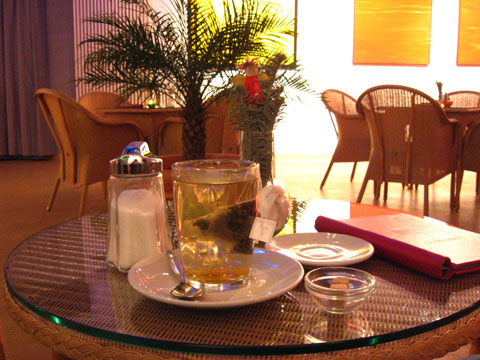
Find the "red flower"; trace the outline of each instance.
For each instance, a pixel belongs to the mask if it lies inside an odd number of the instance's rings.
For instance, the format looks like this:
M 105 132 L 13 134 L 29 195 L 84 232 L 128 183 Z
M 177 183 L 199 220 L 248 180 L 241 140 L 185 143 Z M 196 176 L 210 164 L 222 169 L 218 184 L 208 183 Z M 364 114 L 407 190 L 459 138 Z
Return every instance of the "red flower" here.
M 246 75 L 244 86 L 250 96 L 244 101 L 248 104 L 253 104 L 262 103 L 264 99 L 258 76 L 258 58 L 254 58 L 252 59 L 247 55 L 245 62 L 237 65 L 237 68 L 245 71 Z
M 244 85 L 246 90 L 248 91 L 249 97 L 245 100 L 247 104 L 253 104 L 262 103 L 264 99 L 264 98 L 258 77 L 258 73 L 257 75 L 250 76 L 246 76 L 245 82 Z

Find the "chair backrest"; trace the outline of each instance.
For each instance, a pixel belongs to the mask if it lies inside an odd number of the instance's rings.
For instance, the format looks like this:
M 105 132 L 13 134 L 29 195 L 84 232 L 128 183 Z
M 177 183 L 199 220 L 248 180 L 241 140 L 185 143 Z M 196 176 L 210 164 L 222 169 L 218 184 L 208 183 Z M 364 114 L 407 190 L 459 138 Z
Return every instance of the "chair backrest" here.
M 335 161 L 368 161 L 370 153 L 370 137 L 368 127 L 365 119 L 358 114 L 356 107 L 356 99 L 349 95 L 339 90 L 333 89 L 328 89 L 323 92 L 322 100 L 330 114 L 333 114 L 335 118 L 335 124 L 332 117 L 332 122 L 338 137 L 338 143 L 333 157 Z
M 221 97 L 214 102 L 208 105 L 208 109 L 206 113 L 205 127 L 206 139 L 205 150 L 206 154 L 240 154 L 240 132 L 235 130 L 233 126 L 228 121 L 228 105 L 225 97 Z M 167 122 L 159 129 L 158 136 L 158 141 L 159 145 L 157 151 L 159 155 L 181 154 L 183 149 L 182 142 L 183 120 L 173 119 Z
M 322 100 L 328 110 L 336 115 L 347 116 L 359 116 L 356 108 L 356 99 L 349 95 L 339 90 L 333 89 L 328 89 L 323 92 Z
M 240 138 L 241 132 L 234 130 L 234 126 L 228 122 L 229 110 L 228 103 L 225 95 L 215 100 L 209 107 L 207 113 L 207 119 L 205 124 L 206 138 L 206 153 L 231 154 L 240 154 Z
M 72 131 L 67 121 L 67 116 L 65 112 L 66 108 L 74 107 L 75 101 L 66 95 L 52 89 L 41 88 L 37 90 L 35 94 L 35 98 L 41 109 L 41 110 L 54 138 L 61 155 L 61 180 L 69 179 L 72 183 L 76 183 L 77 176 L 76 171 L 77 153 L 75 147 L 75 141 L 72 134 Z
M 357 111 L 366 118 L 372 141 L 372 153 L 370 161 L 369 171 L 377 172 L 370 178 L 375 178 L 390 182 L 397 182 L 419 184 L 424 184 L 426 180 L 431 182 L 444 176 L 455 166 L 455 125 L 449 121 L 445 113 L 438 102 L 429 96 L 415 89 L 398 85 L 381 85 L 369 89 L 361 94 L 357 102 Z
M 452 92 L 448 94 L 449 100 L 453 101 L 452 106 L 455 107 L 480 107 L 480 92 L 467 90 L 458 91 Z
M 119 156 L 126 145 L 131 141 L 138 140 L 141 134 L 133 124 L 106 124 L 102 118 L 90 112 L 70 97 L 53 89 L 38 89 L 35 94 L 35 98 L 40 106 L 46 120 L 60 150 L 61 160 L 61 179 L 70 181 L 75 185 L 78 181 L 82 184 L 90 184 L 108 179 L 109 174 L 108 161 Z
M 130 105 L 131 103 L 125 100 L 119 95 L 113 93 L 101 91 L 91 92 L 84 95 L 79 99 L 78 103 L 90 111 L 90 112 L 98 114 L 98 108 L 115 108 L 122 105 Z

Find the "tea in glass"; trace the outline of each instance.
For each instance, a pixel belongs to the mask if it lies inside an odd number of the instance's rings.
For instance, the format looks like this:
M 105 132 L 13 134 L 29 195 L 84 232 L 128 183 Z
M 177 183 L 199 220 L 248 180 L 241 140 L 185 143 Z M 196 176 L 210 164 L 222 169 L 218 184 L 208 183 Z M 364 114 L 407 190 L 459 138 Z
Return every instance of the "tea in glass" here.
M 172 167 L 174 187 L 174 197 L 181 258 L 187 280 L 194 285 L 213 289 L 222 290 L 245 284 L 250 274 L 253 252 L 253 241 L 249 236 L 254 221 L 257 214 L 257 196 L 261 187 L 258 164 L 252 162 L 239 160 L 194 160 L 175 163 Z

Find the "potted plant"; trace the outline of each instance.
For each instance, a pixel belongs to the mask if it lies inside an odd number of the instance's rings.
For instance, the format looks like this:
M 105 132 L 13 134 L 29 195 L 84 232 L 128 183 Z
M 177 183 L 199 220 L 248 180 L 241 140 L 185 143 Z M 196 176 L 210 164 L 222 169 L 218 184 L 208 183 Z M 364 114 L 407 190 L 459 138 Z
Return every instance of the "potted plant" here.
M 286 97 L 299 92 L 311 94 L 316 94 L 309 86 L 306 80 L 302 78 L 299 72 L 282 66 L 287 59 L 283 53 L 274 53 L 261 64 L 259 59 L 247 57 L 245 61 L 237 66 L 244 74 L 238 74 L 232 78 L 231 84 L 226 91 L 230 108 L 229 120 L 238 130 L 242 131 L 242 157 L 259 163 L 263 187 L 273 180 L 272 168 L 273 154 L 273 132 L 276 126 L 281 121 L 286 104 Z
M 205 154 L 205 120 L 208 113 L 209 100 L 223 89 L 221 81 L 246 54 L 263 57 L 279 44 L 282 37 L 293 36 L 292 21 L 282 17 L 278 6 L 258 0 L 243 0 L 239 6 L 234 0 L 223 0 L 223 19 L 219 18 L 212 3 L 207 0 L 170 0 L 170 12 L 158 11 L 152 8 L 147 0 L 122 0 L 126 6 L 133 6 L 137 9 L 139 16 L 134 18 L 105 13 L 89 19 L 86 21 L 108 25 L 110 29 L 107 35 L 93 35 L 82 42 L 82 46 L 90 46 L 90 51 L 84 62 L 85 76 L 77 80 L 96 86 L 117 85 L 122 96 L 127 97 L 133 94 L 144 93 L 146 97 L 154 93 L 173 98 L 181 107 L 185 121 L 183 129 L 183 155 L 185 159 L 203 158 Z
M 286 98 L 296 92 L 317 94 L 309 88 L 307 81 L 297 71 L 283 67 L 283 65 L 287 59 L 283 53 L 274 53 L 261 63 L 260 59 L 247 57 L 245 61 L 237 66 L 242 72 L 233 77 L 230 84 L 225 91 L 230 109 L 229 120 L 238 130 L 242 131 L 242 158 L 256 162 L 260 164 L 260 173 L 263 187 L 260 196 L 260 202 L 259 213 L 261 217 L 275 222 L 274 232 L 279 232 L 290 217 L 291 204 L 287 190 L 279 181 L 273 178 L 272 168 L 273 156 L 273 132 L 278 122 L 282 120 L 283 111 L 286 105 Z

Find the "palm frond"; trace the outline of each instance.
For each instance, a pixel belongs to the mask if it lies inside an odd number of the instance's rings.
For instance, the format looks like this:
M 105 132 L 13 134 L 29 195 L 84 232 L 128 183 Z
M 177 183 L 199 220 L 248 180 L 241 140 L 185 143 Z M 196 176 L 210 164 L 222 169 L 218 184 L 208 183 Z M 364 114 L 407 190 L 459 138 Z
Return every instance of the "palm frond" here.
M 84 61 L 84 76 L 76 80 L 98 87 L 109 85 L 116 85 L 122 96 L 127 97 L 136 93 L 142 93 L 149 96 L 153 93 L 171 96 L 182 106 L 186 124 L 184 130 L 184 149 L 191 149 L 194 143 L 204 146 L 203 122 L 208 99 L 217 94 L 224 86 L 219 86 L 218 82 L 228 73 L 248 54 L 264 58 L 268 58 L 284 37 L 292 35 L 292 23 L 287 19 L 280 16 L 279 10 L 275 5 L 257 0 L 243 0 L 240 5 L 234 0 L 223 0 L 223 17 L 220 18 L 210 0 L 171 0 L 168 5 L 169 11 L 156 10 L 151 7 L 148 0 L 122 0 L 125 6 L 135 10 L 139 16 L 130 17 L 108 12 L 85 20 L 107 26 L 109 30 L 105 35 L 98 34 L 90 36 L 79 45 L 88 47 L 89 52 Z M 280 113 L 281 106 L 275 105 L 276 115 Z M 199 128 L 200 134 L 195 134 L 192 129 Z M 272 109 L 264 108 L 264 114 Z M 201 149 L 195 150 L 201 153 Z

